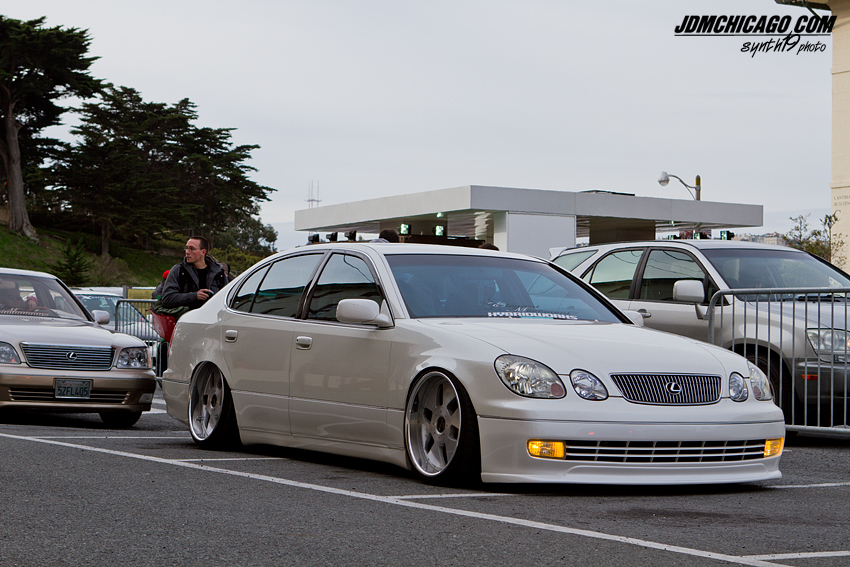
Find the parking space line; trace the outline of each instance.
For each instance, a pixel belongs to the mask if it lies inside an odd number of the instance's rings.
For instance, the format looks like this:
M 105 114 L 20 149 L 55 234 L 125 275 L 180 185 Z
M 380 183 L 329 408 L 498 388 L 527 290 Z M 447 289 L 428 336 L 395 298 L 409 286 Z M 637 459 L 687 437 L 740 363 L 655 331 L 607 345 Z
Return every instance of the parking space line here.
M 214 458 L 192 459 L 174 459 L 171 461 L 180 462 L 204 462 L 227 461 L 251 461 L 274 460 L 290 460 L 285 458 L 279 457 L 256 457 L 254 458 Z
M 188 436 L 170 436 L 127 436 L 105 435 L 99 436 L 35 436 L 27 437 L 25 438 L 38 439 L 167 439 L 188 439 Z
M 850 551 L 838 551 L 834 552 L 812 552 L 798 553 L 778 554 L 758 555 L 744 556 L 750 558 L 763 560 L 774 559 L 795 559 L 818 558 L 833 557 L 850 556 Z
M 390 497 L 324 486 L 270 476 L 218 468 L 194 463 L 69 443 L 55 440 L 0 433 L 0 437 L 47 444 L 158 463 L 233 476 L 315 491 L 404 507 L 524 527 L 546 531 L 614 542 L 689 556 L 705 558 L 736 564 L 758 567 L 793 567 L 751 557 L 730 555 L 671 545 L 645 540 L 517 518 L 444 507 Z
M 504 493 L 464 493 L 460 494 L 447 494 L 425 495 L 413 495 L 391 496 L 386 497 L 399 500 L 437 499 L 452 498 L 488 497 L 495 496 L 516 496 L 516 494 Z
M 801 485 L 780 485 L 770 487 L 773 489 L 787 489 L 810 488 L 818 488 L 839 487 L 850 486 L 850 481 L 846 482 L 826 483 L 813 484 Z

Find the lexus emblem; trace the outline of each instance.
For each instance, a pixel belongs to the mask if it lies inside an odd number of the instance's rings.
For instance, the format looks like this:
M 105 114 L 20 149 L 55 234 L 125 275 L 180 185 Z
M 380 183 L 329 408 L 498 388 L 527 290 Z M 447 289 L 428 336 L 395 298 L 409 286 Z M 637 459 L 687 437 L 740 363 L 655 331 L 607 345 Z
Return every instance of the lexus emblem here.
M 67 359 L 72 361 L 77 360 L 78 356 L 76 352 L 71 351 L 66 354 L 66 357 Z
M 665 388 L 670 394 L 675 395 L 681 394 L 682 390 L 682 386 L 676 382 L 669 382 L 665 384 Z

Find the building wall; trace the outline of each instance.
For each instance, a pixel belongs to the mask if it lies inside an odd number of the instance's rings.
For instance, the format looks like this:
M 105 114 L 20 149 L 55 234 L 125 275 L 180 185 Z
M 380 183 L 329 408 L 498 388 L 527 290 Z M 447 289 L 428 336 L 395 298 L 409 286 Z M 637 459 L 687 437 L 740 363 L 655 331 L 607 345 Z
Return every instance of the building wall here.
M 850 257 L 850 0 L 830 0 L 829 5 L 836 20 L 832 36 L 833 41 L 832 90 L 832 149 L 831 184 L 832 212 L 838 214 L 838 221 L 833 228 L 833 234 L 840 235 L 844 242 L 843 253 L 838 255 L 845 259 Z M 848 268 L 846 259 L 840 267 Z
M 549 248 L 558 246 L 573 247 L 576 243 L 576 216 L 569 216 L 502 212 L 494 214 L 494 231 L 493 244 L 503 251 L 521 253 L 548 259 L 549 255 Z

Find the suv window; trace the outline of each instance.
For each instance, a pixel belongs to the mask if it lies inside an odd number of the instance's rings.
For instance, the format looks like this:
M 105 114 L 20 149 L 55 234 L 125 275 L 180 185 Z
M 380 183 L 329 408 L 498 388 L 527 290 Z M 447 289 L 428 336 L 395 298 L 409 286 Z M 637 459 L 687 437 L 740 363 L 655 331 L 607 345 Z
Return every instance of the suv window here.
M 553 263 L 568 271 L 572 271 L 574 269 L 585 260 L 595 254 L 597 250 L 586 250 L 570 253 L 566 253 L 553 260 Z
M 642 249 L 634 249 L 615 252 L 604 257 L 596 264 L 591 272 L 585 275 L 584 279 L 607 297 L 611 299 L 629 299 L 631 283 L 637 267 L 643 253 Z
M 653 301 L 673 301 L 673 284 L 679 280 L 693 280 L 704 281 L 706 275 L 697 262 L 687 253 L 671 250 L 652 250 L 649 254 L 641 281 L 639 295 L 639 299 Z

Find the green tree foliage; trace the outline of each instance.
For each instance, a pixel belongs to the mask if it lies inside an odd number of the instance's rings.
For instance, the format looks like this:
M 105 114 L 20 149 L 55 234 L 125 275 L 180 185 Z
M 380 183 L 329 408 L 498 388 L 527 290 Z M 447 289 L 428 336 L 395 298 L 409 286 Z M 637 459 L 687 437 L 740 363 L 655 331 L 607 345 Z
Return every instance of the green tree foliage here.
M 82 239 L 75 241 L 67 240 L 62 248 L 62 258 L 57 262 L 49 266 L 52 273 L 58 277 L 67 285 L 72 287 L 84 285 L 89 281 L 88 272 L 92 267 L 92 263 L 88 258 L 88 254 L 85 249 Z
M 842 264 L 845 259 L 841 251 L 844 245 L 842 234 L 833 232 L 833 228 L 838 219 L 838 212 L 831 215 L 826 215 L 821 220 L 822 228 L 809 230 L 808 215 L 789 218 L 796 223 L 791 231 L 783 235 L 787 243 L 791 247 L 812 253 L 834 264 Z
M 277 239 L 277 231 L 270 225 L 263 225 L 260 220 L 249 217 L 236 226 L 230 228 L 216 236 L 215 246 L 219 248 L 230 247 L 240 249 L 253 256 L 265 257 L 276 252 L 274 244 Z
M 81 125 L 72 130 L 79 138 L 78 142 L 65 148 L 59 155 L 56 168 L 58 192 L 62 204 L 96 223 L 102 234 L 101 255 L 108 255 L 110 241 L 116 237 L 146 245 L 152 235 L 186 230 L 212 237 L 244 222 L 251 222 L 259 207 L 259 201 L 266 200 L 273 189 L 261 186 L 248 179 L 247 173 L 254 170 L 243 163 L 257 146 L 232 146 L 230 129 L 197 128 L 193 123 L 197 118 L 194 104 L 185 99 L 173 105 L 145 102 L 135 89 L 109 86 L 101 93 L 99 103 L 85 103 L 80 110 Z
M 36 140 L 38 132 L 49 126 L 59 124 L 59 118 L 65 110 L 54 102 L 67 96 L 89 97 L 100 88 L 100 82 L 88 75 L 88 70 L 95 57 L 87 57 L 90 41 L 87 31 L 74 28 L 44 27 L 45 18 L 23 21 L 0 16 L 0 143 L 0 152 L 10 208 L 10 230 L 36 239 L 36 233 L 30 222 L 26 203 L 23 171 L 28 169 L 24 164 L 40 164 L 43 156 L 31 149 L 40 147 Z

